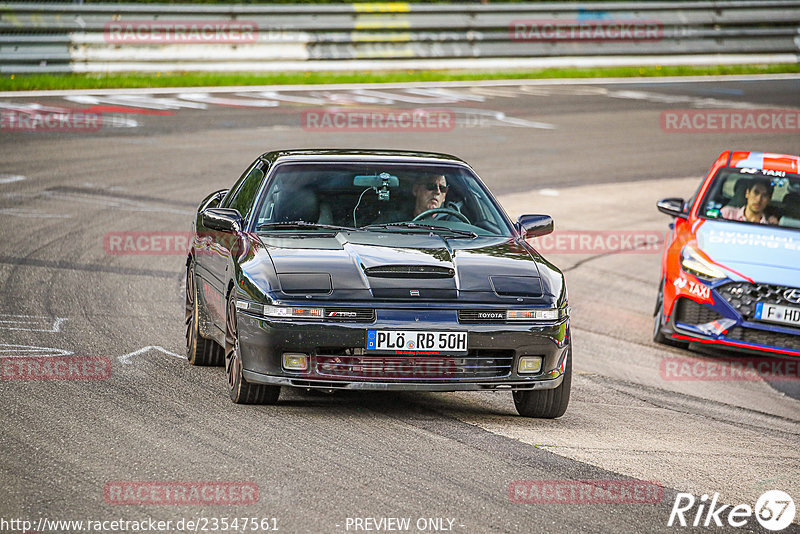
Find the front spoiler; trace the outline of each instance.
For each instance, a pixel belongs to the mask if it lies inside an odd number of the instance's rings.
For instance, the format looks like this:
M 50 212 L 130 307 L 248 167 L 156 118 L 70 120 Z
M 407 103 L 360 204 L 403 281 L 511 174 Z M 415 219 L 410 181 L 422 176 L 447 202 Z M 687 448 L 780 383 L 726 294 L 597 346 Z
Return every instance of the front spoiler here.
M 695 334 L 687 334 L 674 332 L 669 335 L 673 339 L 685 342 L 719 346 L 726 349 L 749 354 L 770 354 L 778 357 L 783 356 L 800 356 L 800 351 L 738 341 L 701 337 Z
M 564 375 L 560 374 L 557 378 L 531 381 L 508 381 L 488 380 L 464 382 L 383 381 L 351 380 L 330 380 L 302 377 L 298 378 L 263 374 L 248 370 L 243 370 L 243 376 L 246 381 L 252 383 L 305 388 L 345 390 L 404 391 L 420 391 L 443 392 L 466 391 L 486 391 L 497 390 L 508 391 L 554 389 L 561 385 Z

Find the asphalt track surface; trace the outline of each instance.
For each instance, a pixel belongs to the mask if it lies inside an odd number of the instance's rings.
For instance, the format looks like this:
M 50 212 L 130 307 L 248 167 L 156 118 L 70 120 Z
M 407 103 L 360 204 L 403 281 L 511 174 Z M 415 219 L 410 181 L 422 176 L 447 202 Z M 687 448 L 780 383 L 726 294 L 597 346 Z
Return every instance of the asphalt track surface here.
M 449 88 L 437 102 L 410 102 L 408 89 L 387 89 L 378 105 L 387 108 L 449 109 L 460 122 L 448 131 L 314 131 L 303 127 L 302 112 L 332 105 L 368 106 L 349 90 L 291 92 L 312 101 L 239 107 L 202 97 L 187 108 L 176 95 L 150 95 L 174 101 L 78 102 L 60 97 L 0 97 L 5 110 L 37 104 L 54 108 L 109 105 L 99 132 L 0 132 L 0 218 L 3 238 L 0 253 L 0 356 L 101 356 L 112 361 L 111 378 L 99 381 L 0 381 L 0 519 L 86 520 L 275 517 L 282 532 L 357 532 L 347 518 L 411 517 L 413 533 L 418 518 L 451 518 L 453 532 L 765 532 L 752 517 L 745 527 L 667 527 L 676 492 L 719 494 L 721 503 L 751 505 L 766 489 L 783 489 L 800 504 L 800 405 L 797 382 L 667 380 L 658 369 L 665 357 L 707 363 L 725 354 L 664 348 L 650 342 L 659 254 L 548 254 L 566 272 L 573 312 L 575 372 L 571 404 L 565 416 L 552 422 L 517 418 L 509 393 L 339 393 L 331 396 L 284 391 L 276 407 L 233 406 L 226 395 L 222 368 L 192 368 L 183 359 L 183 256 L 179 254 L 109 254 L 103 244 L 106 232 L 186 232 L 196 203 L 210 191 L 229 186 L 256 156 L 271 149 L 299 147 L 359 147 L 433 150 L 452 153 L 470 161 L 512 216 L 525 212 L 552 213 L 560 230 L 665 230 L 669 220 L 654 209 L 662 196 L 689 196 L 718 153 L 726 147 L 798 154 L 800 137 L 796 132 L 665 132 L 660 125 L 661 112 L 678 109 L 800 109 L 800 79 L 661 83 L 521 85 Z M 508 488 L 515 480 L 652 480 L 665 486 L 662 500 L 651 504 L 513 503 Z M 118 505 L 104 497 L 104 487 L 117 481 L 247 482 L 258 486 L 258 502 L 238 505 Z M 236 100 L 254 95 L 212 95 Z M 79 532 L 74 527 L 40 531 Z

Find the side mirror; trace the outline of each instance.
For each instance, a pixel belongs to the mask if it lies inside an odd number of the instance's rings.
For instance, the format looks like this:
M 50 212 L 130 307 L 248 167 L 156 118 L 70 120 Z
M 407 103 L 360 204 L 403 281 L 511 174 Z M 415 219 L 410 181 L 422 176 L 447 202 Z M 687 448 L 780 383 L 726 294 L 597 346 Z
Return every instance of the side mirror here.
M 228 208 L 213 208 L 202 211 L 202 223 L 204 227 L 213 230 L 230 233 L 237 233 L 241 231 L 242 221 L 241 216 L 237 210 Z
M 658 201 L 657 206 L 658 210 L 666 214 L 674 217 L 678 217 L 686 219 L 688 218 L 688 214 L 684 211 L 685 205 L 684 199 L 680 198 L 667 198 Z
M 517 225 L 520 231 L 526 239 L 529 238 L 543 236 L 552 233 L 554 225 L 552 217 L 548 215 L 535 215 L 529 214 L 527 215 L 522 215 L 518 218 Z
M 216 208 L 222 200 L 229 190 L 223 189 L 210 194 L 206 197 L 200 204 L 198 211 L 204 211 L 210 208 Z

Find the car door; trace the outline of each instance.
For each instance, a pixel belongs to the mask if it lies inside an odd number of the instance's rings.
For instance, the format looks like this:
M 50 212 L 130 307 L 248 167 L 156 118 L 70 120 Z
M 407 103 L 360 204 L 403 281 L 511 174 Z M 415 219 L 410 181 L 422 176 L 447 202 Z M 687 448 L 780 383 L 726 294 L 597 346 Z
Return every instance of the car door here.
M 217 328 L 224 332 L 226 316 L 227 285 L 232 275 L 231 270 L 231 255 L 237 244 L 239 239 L 238 235 L 202 228 L 203 232 L 209 237 L 209 246 L 202 262 L 204 268 L 198 273 L 203 279 L 198 289 Z M 251 211 L 265 174 L 265 164 L 258 160 L 247 170 L 222 201 L 218 207 L 234 209 L 238 211 L 243 220 L 247 221 Z

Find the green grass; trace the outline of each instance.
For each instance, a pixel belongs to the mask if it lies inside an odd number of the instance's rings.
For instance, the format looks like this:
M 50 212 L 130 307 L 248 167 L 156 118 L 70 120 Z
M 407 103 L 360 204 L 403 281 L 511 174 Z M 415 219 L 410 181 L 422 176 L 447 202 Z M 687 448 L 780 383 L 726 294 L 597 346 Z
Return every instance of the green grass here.
M 725 75 L 791 73 L 800 73 L 800 64 L 779 64 L 774 65 L 665 66 L 576 69 L 548 69 L 525 71 L 487 72 L 439 71 L 332 72 L 280 73 L 198 73 L 114 74 L 105 75 L 85 74 L 46 75 L 42 74 L 0 76 L 0 91 L 77 89 L 183 87 L 342 83 L 365 82 L 403 82 L 469 80 L 569 78 L 624 77 L 642 76 Z

